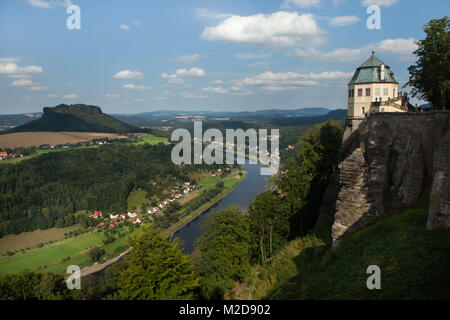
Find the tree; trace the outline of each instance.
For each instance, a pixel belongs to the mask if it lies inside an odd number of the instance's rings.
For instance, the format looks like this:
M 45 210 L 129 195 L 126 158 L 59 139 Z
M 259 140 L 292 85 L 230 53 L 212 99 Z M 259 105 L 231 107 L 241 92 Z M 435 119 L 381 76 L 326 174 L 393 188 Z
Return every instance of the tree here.
M 93 247 L 89 252 L 89 255 L 92 261 L 95 262 L 99 261 L 104 254 L 105 254 L 105 250 L 101 248 L 97 247 Z
M 321 201 L 334 168 L 337 164 L 339 155 L 339 151 L 342 139 L 343 130 L 341 126 L 328 120 L 325 124 L 318 125 L 311 129 L 300 138 L 298 142 L 296 158 L 292 158 L 287 160 L 281 171 L 278 187 L 280 194 L 287 202 L 289 207 L 291 219 L 291 232 L 292 236 L 304 235 L 313 228 L 317 219 Z
M 281 199 L 281 197 L 269 191 L 265 191 L 256 198 L 254 202 L 252 202 L 248 211 L 248 215 L 251 237 L 254 250 L 257 255 L 259 255 L 259 262 L 264 263 L 266 259 L 271 257 L 276 250 L 286 243 L 289 236 L 289 210 L 286 205 L 287 203 Z
M 431 20 L 424 28 L 426 35 L 426 39 L 417 41 L 418 48 L 414 53 L 418 58 L 415 65 L 413 65 L 408 68 L 410 75 L 409 81 L 405 86 L 412 86 L 412 95 L 430 102 L 435 109 L 449 109 L 450 96 L 450 20 L 447 16 L 443 18 Z
M 26 270 L 18 274 L 8 275 L 0 277 L 0 300 L 51 300 L 70 299 L 70 293 L 64 281 L 64 276 L 51 273 L 39 273 L 31 272 Z
M 226 291 L 231 288 L 236 281 L 243 281 L 248 275 L 250 271 L 250 236 L 247 218 L 237 207 L 231 207 L 224 210 L 218 211 L 208 218 L 204 225 L 204 232 L 195 243 L 197 254 L 195 264 L 197 274 L 201 277 L 200 282 L 200 287 L 201 295 L 207 299 L 222 299 Z
M 198 278 L 195 276 L 193 266 L 188 256 L 184 254 L 179 240 L 171 241 L 158 230 L 148 225 L 142 228 L 144 232 L 132 235 L 129 239 L 129 243 L 132 248 L 130 255 L 126 257 L 124 264 L 124 269 L 120 272 L 116 282 L 119 289 L 118 293 L 119 299 L 146 300 L 172 300 L 193 299 L 195 296 L 195 292 L 198 287 Z

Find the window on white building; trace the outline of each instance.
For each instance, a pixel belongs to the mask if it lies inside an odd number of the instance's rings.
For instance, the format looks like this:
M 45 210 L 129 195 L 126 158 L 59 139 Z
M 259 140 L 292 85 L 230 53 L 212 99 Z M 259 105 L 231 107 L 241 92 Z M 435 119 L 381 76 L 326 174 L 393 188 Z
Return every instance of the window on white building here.
M 363 96 L 363 89 L 358 89 L 358 96 L 361 97 Z
M 384 88 L 383 91 L 383 96 L 387 97 L 389 94 L 388 88 Z
M 371 89 L 370 88 L 366 88 L 366 96 L 371 96 Z
M 381 95 L 381 89 L 380 88 L 376 88 L 375 91 L 375 96 L 378 97 Z

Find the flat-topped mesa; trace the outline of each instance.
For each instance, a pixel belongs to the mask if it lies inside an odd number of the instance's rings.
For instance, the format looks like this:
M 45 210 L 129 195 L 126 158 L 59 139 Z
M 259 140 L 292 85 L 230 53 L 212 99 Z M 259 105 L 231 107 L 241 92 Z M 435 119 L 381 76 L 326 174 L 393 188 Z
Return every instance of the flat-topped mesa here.
M 44 107 L 43 109 L 43 113 L 42 117 L 47 117 L 55 113 L 59 113 L 80 114 L 101 114 L 103 113 L 100 107 L 96 106 L 80 104 L 72 105 L 70 105 L 63 104 L 53 107 Z

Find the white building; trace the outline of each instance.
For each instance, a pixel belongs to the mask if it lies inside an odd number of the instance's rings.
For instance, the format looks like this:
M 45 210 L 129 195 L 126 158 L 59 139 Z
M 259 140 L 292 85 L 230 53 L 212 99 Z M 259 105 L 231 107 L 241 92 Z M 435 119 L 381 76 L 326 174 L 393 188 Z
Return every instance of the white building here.
M 406 95 L 402 95 L 399 91 L 399 84 L 389 66 L 376 57 L 373 51 L 369 59 L 357 68 L 351 80 L 348 84 L 348 115 L 346 123 L 346 132 L 344 139 L 353 131 L 357 128 L 362 120 L 371 113 L 384 112 L 408 112 L 412 107 L 409 103 Z

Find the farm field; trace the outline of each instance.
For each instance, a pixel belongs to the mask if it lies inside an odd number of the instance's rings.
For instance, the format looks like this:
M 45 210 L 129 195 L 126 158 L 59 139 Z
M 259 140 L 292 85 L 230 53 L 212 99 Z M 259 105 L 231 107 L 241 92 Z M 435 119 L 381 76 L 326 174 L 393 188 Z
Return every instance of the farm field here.
M 61 263 L 62 259 L 69 257 L 74 257 L 75 259 L 71 259 L 67 261 L 68 265 L 75 264 L 75 262 L 79 255 L 88 249 L 101 244 L 103 239 L 106 238 L 100 233 L 94 232 L 89 234 L 84 234 L 54 246 L 50 246 L 23 254 L 18 254 L 11 257 L 4 257 L 0 259 L 0 274 L 11 273 L 16 273 L 26 269 L 48 271 L 55 270 L 50 266 L 55 265 L 60 272 L 64 271 L 64 267 L 65 263 Z M 42 268 L 45 266 L 49 266 L 51 268 Z M 86 259 L 90 259 L 89 258 L 86 253 Z
M 152 144 L 164 143 L 168 143 L 168 138 L 153 136 L 144 136 L 146 137 L 142 137 L 139 141 L 135 143 L 137 145 Z
M 41 243 L 46 243 L 50 241 L 64 240 L 64 234 L 75 230 L 80 228 L 79 224 L 65 228 L 55 228 L 44 230 L 35 230 L 31 232 L 26 232 L 15 235 L 11 234 L 7 235 L 0 239 L 0 256 L 5 255 L 7 251 L 14 251 L 28 248 L 32 248 Z
M 78 132 L 18 132 L 20 133 L 15 133 L 0 135 L 0 148 L 8 148 L 25 147 L 38 146 L 44 144 L 48 144 L 52 145 L 69 143 L 74 144 L 80 142 L 89 141 L 94 139 L 111 138 L 109 139 L 126 138 L 126 136 L 113 133 Z

